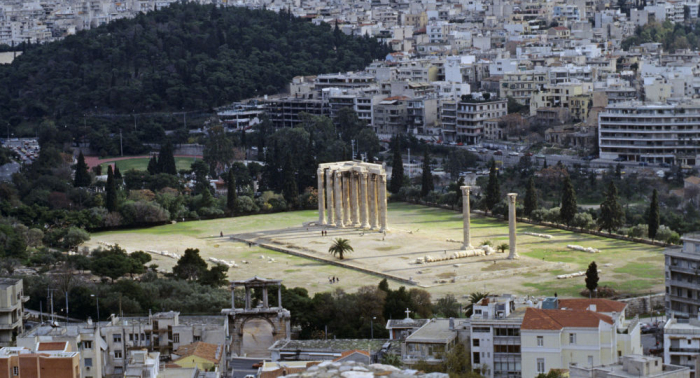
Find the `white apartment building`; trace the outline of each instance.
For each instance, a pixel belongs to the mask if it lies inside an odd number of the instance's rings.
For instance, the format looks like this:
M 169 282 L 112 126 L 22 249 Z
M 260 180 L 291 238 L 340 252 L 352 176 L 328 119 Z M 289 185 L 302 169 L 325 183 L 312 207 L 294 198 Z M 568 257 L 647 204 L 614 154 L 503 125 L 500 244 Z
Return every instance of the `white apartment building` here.
M 686 322 L 672 317 L 667 322 L 664 327 L 664 339 L 663 343 L 664 349 L 664 361 L 666 364 L 679 365 L 690 369 L 690 378 L 695 378 L 698 370 L 698 365 L 700 362 L 696 357 L 700 351 L 700 320 L 695 319 L 691 319 Z
M 620 158 L 629 161 L 642 161 L 652 163 L 664 163 L 696 166 L 698 162 L 700 131 L 700 102 L 694 101 L 670 104 L 647 104 L 634 101 L 608 105 L 604 111 L 599 114 L 599 145 L 601 158 L 611 160 Z
M 665 300 L 666 314 L 672 315 L 676 318 L 687 319 L 700 319 L 700 280 L 697 276 L 697 272 L 700 267 L 700 234 L 694 233 L 692 234 L 685 234 L 681 239 L 683 243 L 682 248 L 669 248 L 664 251 L 665 259 Z
M 489 119 L 500 117 L 507 114 L 507 100 L 496 99 L 496 100 L 479 101 L 473 100 L 459 101 L 456 113 L 456 125 L 455 129 L 456 135 L 456 139 L 460 142 L 470 144 L 479 144 L 484 137 L 484 122 Z
M 10 346 L 13 342 L 16 336 L 24 332 L 24 303 L 30 299 L 23 294 L 23 279 L 4 278 L 0 278 L 0 346 Z

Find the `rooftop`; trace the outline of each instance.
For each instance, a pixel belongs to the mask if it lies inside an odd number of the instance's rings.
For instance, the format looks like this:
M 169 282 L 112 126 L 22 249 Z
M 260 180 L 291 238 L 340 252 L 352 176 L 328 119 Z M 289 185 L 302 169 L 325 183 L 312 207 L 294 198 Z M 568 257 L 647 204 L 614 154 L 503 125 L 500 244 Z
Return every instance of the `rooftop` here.
M 268 349 L 273 350 L 289 350 L 293 351 L 302 350 L 306 351 L 310 350 L 321 351 L 336 352 L 340 353 L 354 349 L 377 351 L 381 349 L 383 345 L 390 340 L 382 339 L 336 339 L 332 340 L 279 340 Z
M 223 347 L 222 345 L 213 344 L 202 342 L 196 342 L 194 343 L 180 346 L 174 353 L 175 355 L 179 356 L 178 360 L 191 356 L 195 356 L 217 363 L 220 361 L 222 355 Z
M 5 288 L 16 285 L 19 282 L 21 282 L 21 279 L 7 278 L 0 278 L 0 288 L 4 289 Z
M 608 316 L 592 311 L 562 310 L 553 310 L 545 309 L 527 308 L 521 329 L 526 330 L 560 330 L 566 327 L 587 328 L 598 328 L 601 321 L 609 324 L 613 324 L 613 320 Z
M 560 298 L 558 301 L 559 305 L 559 309 L 566 309 L 582 311 L 590 309 L 593 304 L 596 312 L 609 313 L 615 312 L 619 313 L 625 310 L 627 303 L 601 298 L 594 298 L 590 299 L 582 298 L 565 298 L 567 299 Z
M 422 327 L 406 338 L 406 342 L 415 342 L 438 343 L 447 343 L 453 340 L 458 335 L 454 329 L 450 329 L 450 319 L 432 319 Z

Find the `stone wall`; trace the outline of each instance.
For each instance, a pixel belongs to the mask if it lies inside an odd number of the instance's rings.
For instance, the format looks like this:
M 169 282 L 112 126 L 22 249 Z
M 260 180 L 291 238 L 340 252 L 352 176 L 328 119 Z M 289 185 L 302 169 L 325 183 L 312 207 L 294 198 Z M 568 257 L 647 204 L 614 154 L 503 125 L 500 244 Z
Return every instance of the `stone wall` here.
M 627 303 L 628 305 L 626 312 L 626 316 L 630 317 L 632 316 L 649 314 L 652 308 L 663 308 L 665 300 L 665 294 L 652 294 L 651 296 L 649 295 L 638 297 L 623 299 L 619 299 L 619 301 Z

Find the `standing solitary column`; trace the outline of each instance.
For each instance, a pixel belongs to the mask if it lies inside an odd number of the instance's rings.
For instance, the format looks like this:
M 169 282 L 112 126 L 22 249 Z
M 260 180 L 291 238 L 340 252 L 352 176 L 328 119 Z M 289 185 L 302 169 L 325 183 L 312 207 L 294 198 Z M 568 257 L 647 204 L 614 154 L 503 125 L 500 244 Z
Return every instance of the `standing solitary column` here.
M 369 185 L 368 197 L 369 207 L 369 219 L 370 229 L 377 229 L 377 189 L 376 191 L 377 183 L 377 174 L 370 174 L 368 183 Z
M 508 198 L 509 212 L 509 248 L 510 252 L 508 258 L 509 259 L 515 259 L 519 257 L 517 253 L 516 238 L 516 201 L 517 193 L 507 193 Z
M 267 286 L 266 286 L 262 288 L 263 300 L 263 308 L 267 308 L 269 307 L 268 300 L 268 295 Z
M 325 214 L 325 210 L 324 177 L 324 170 L 320 168 L 317 170 L 318 186 L 318 196 L 317 194 L 318 199 L 319 221 L 320 226 L 326 224 Z
M 337 227 L 344 227 L 343 216 L 343 194 L 341 186 L 342 177 L 342 173 L 338 171 L 335 172 L 334 187 L 334 195 L 336 210 L 335 216 L 336 222 L 335 222 Z
M 342 188 L 343 194 L 344 220 L 344 226 L 352 226 L 350 215 L 351 210 L 350 209 L 350 181 L 347 172 L 344 172 L 343 177 Z
M 463 244 L 462 249 L 464 250 L 473 248 L 471 244 L 470 233 L 470 186 L 461 186 L 463 207 Z
M 359 227 L 358 206 L 358 189 L 359 184 L 356 173 L 354 171 L 350 171 L 350 175 L 349 179 L 350 183 L 350 195 L 351 223 L 353 227 Z
M 335 175 L 333 171 L 329 169 L 326 181 L 326 188 L 327 206 L 328 214 L 327 219 L 327 224 L 331 226 L 335 226 L 334 211 L 334 192 L 333 183 Z
M 281 308 L 282 308 L 282 295 L 281 286 L 282 285 L 278 286 L 278 307 Z
M 231 297 L 232 309 L 234 310 L 236 309 L 235 304 L 235 286 L 232 286 L 231 289 Z
M 249 287 L 245 287 L 245 309 L 248 310 L 250 309 L 251 303 L 250 304 L 251 300 L 250 289 Z
M 367 190 L 367 183 L 368 175 L 365 171 L 359 174 L 360 188 L 360 197 L 359 201 L 360 209 L 360 220 L 362 228 L 368 228 L 369 226 L 367 215 L 367 207 L 368 203 Z
M 379 203 L 380 231 L 384 232 L 388 229 L 387 226 L 387 208 L 386 185 L 386 174 L 383 173 L 379 175 L 378 185 Z

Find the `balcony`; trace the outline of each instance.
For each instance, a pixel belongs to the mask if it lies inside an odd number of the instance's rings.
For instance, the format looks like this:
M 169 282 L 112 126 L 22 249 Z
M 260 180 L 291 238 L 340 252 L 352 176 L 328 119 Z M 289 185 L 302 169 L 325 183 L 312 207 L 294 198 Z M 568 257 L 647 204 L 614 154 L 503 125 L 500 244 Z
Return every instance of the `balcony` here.
M 0 324 L 0 330 L 11 330 L 16 328 L 20 326 L 21 322 L 21 319 L 18 319 L 13 322 L 8 324 Z
M 700 348 L 684 348 L 674 347 L 670 347 L 669 350 L 670 352 L 675 353 L 687 353 L 696 354 L 700 353 Z

